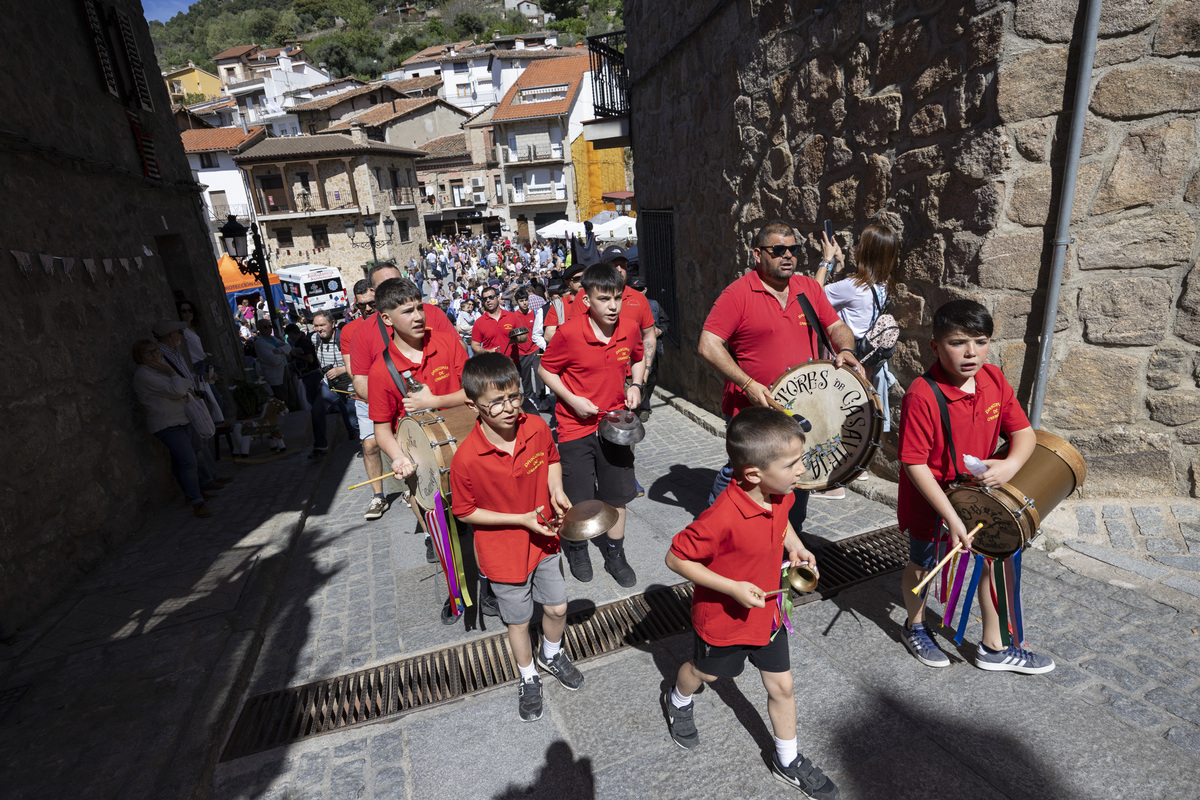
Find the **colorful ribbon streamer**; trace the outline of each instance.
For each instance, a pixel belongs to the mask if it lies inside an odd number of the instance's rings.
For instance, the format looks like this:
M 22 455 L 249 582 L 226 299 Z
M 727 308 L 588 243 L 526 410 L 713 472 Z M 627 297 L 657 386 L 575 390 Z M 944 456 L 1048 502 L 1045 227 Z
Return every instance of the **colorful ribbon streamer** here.
M 954 640 L 956 644 L 962 644 L 966 629 L 970 616 L 970 612 L 980 579 L 985 568 L 984 561 L 984 556 L 976 554 L 974 560 L 972 574 L 966 594 L 963 601 L 963 607 L 959 619 L 959 623 Z

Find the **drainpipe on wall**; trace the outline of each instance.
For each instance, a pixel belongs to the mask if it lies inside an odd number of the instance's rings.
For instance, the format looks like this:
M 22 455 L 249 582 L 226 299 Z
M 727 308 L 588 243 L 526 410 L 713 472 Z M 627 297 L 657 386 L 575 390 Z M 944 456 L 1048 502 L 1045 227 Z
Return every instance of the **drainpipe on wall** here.
M 1069 235 L 1073 208 L 1073 202 L 1083 135 L 1086 123 L 1102 0 L 1088 0 L 1079 65 L 1063 186 L 1059 205 L 1050 278 L 1044 314 L 1044 324 L 1040 342 L 1037 371 L 1031 399 L 1030 420 L 1033 428 L 1040 428 L 1041 417 L 1052 349 L 1062 277 L 1067 246 L 1073 241 Z

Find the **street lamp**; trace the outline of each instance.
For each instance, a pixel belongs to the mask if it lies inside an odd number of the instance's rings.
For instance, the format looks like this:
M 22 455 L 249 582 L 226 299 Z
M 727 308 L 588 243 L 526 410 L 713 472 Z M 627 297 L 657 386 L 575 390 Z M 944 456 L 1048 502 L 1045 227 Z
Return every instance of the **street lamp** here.
M 247 228 L 237 221 L 236 215 L 230 214 L 227 221 L 219 230 L 223 242 L 227 252 L 238 264 L 240 271 L 246 275 L 252 275 L 258 279 L 262 287 L 273 327 L 278 334 L 281 330 L 277 309 L 271 292 L 266 260 L 257 224 L 253 222 L 249 228 L 254 246 L 254 253 L 248 257 L 247 242 Z
M 350 240 L 352 246 L 361 247 L 371 246 L 373 264 L 378 261 L 377 255 L 376 242 L 378 227 L 378 221 L 372 216 L 367 216 L 362 219 L 364 229 L 369 241 L 365 243 L 355 243 L 356 225 L 354 219 L 348 219 L 344 224 L 345 231 Z M 384 232 L 384 238 L 390 241 L 394 233 L 395 223 L 393 219 L 389 217 L 383 220 Z

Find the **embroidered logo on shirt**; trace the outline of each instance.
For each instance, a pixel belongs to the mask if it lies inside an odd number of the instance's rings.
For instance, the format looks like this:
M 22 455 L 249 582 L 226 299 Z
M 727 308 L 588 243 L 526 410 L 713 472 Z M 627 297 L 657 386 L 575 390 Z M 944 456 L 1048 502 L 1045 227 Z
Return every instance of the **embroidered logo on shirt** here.
M 987 421 L 991 422 L 999 418 L 1000 414 L 1000 402 L 996 402 L 987 407 L 986 411 L 987 417 Z
M 542 466 L 546 463 L 545 452 L 541 451 L 533 455 L 526 460 L 523 465 L 526 470 L 526 475 L 533 474 Z
M 432 379 L 432 382 L 438 382 L 446 380 L 450 377 L 450 371 L 448 367 L 444 366 L 439 366 L 434 368 L 431 375 Z
M 622 361 L 626 362 L 630 360 L 630 347 L 620 347 L 615 352 L 615 354 L 617 361 Z

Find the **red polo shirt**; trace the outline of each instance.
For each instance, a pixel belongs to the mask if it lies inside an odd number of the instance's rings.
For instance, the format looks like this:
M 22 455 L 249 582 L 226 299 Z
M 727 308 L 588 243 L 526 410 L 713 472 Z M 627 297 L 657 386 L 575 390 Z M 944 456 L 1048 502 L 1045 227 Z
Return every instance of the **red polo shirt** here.
M 471 342 L 484 348 L 495 349 L 502 353 L 510 356 L 515 361 L 519 361 L 516 343 L 509 340 L 509 334 L 512 329 L 523 324 L 520 316 L 510 311 L 501 308 L 498 319 L 494 319 L 485 312 L 474 322 L 471 333 Z
M 619 317 L 614 333 L 606 344 L 596 337 L 588 314 L 583 314 L 560 326 L 543 354 L 541 363 L 549 372 L 559 375 L 568 390 L 595 403 L 602 412 L 623 408 L 625 403 L 625 377 L 628 369 L 643 358 L 641 332 L 636 323 L 624 317 Z M 581 418 L 559 397 L 556 408 L 559 442 L 571 441 L 592 434 L 598 427 L 602 415 Z
M 902 399 L 899 429 L 899 459 L 903 464 L 928 465 L 941 486 L 947 486 L 957 472 L 967 473 L 962 456 L 969 454 L 981 459 L 990 458 L 997 448 L 1001 431 L 1010 433 L 1031 427 L 1028 419 L 1016 400 L 1013 390 L 998 367 L 987 363 L 975 374 L 975 392 L 969 394 L 949 383 L 940 363 L 934 363 L 931 374 L 945 395 L 957 459 L 957 469 L 950 464 L 938 404 L 928 383 L 922 377 L 913 381 Z M 899 527 L 908 530 L 915 539 L 934 541 L 940 517 L 908 477 L 906 470 L 900 470 L 897 514 Z
M 526 341 L 522 343 L 518 343 L 518 356 L 522 357 L 539 352 L 539 347 L 533 340 L 532 333 L 534 328 L 536 313 L 533 309 L 523 315 L 518 311 L 510 312 L 518 319 L 518 325 L 526 328 L 529 332 Z
M 352 341 L 357 329 L 364 323 L 364 318 L 359 317 L 344 325 L 340 330 L 340 350 L 343 356 L 351 354 Z
M 400 353 L 394 343 L 389 343 L 389 349 L 398 374 L 410 369 L 413 378 L 439 396 L 450 394 L 461 389 L 461 377 L 467 356 L 457 336 L 435 331 L 426 330 L 422 347 L 422 360 L 420 364 L 413 363 Z M 391 422 L 394 431 L 405 412 L 403 405 L 403 396 L 397 387 L 384 358 L 379 357 L 372 363 L 368 377 L 368 412 L 372 422 Z
M 457 450 L 451 464 L 452 514 L 462 519 L 480 508 L 490 511 L 521 514 L 543 506 L 543 515 L 550 520 L 554 514 L 550 500 L 548 482 L 549 465 L 561 460 L 547 424 L 537 415 L 524 414 L 519 417 L 513 452 L 511 456 L 488 441 L 479 421 Z M 486 526 L 475 524 L 475 545 L 480 571 L 494 581 L 505 583 L 523 583 L 542 559 L 559 552 L 559 540 L 555 537 L 542 536 L 522 527 Z
M 742 369 L 759 384 L 770 386 L 789 368 L 817 357 L 817 334 L 809 329 L 796 296 L 803 291 L 825 329 L 839 320 L 820 285 L 810 277 L 794 275 L 790 278 L 787 307 L 781 307 L 776 297 L 763 283 L 756 270 L 740 278 L 723 290 L 702 327 L 727 342 L 731 353 Z M 741 388 L 726 381 L 721 405 L 723 413 L 733 415 L 750 404 Z
M 621 317 L 633 320 L 641 330 L 654 326 L 654 318 L 647 299 L 641 292 L 635 290 L 628 286 L 624 286 L 622 293 Z M 585 313 L 587 308 L 583 301 L 585 290 L 581 288 L 574 298 L 577 311 Z
M 781 567 L 784 555 L 783 540 L 788 525 L 788 513 L 795 501 L 794 493 L 771 496 L 771 510 L 763 509 L 734 481 L 695 521 L 673 538 L 670 551 L 681 559 L 702 564 L 723 577 L 753 583 L 768 592 L 781 586 Z M 769 642 L 774 621 L 778 620 L 778 605 L 773 598 L 768 598 L 765 608 L 747 609 L 731 596 L 697 585 L 694 590 L 692 616 L 694 628 L 704 641 L 715 646 L 746 645 L 762 646 Z
M 559 320 L 558 315 L 553 303 L 547 302 L 547 309 L 545 313 L 544 323 L 544 327 L 558 327 L 581 313 L 581 311 L 586 312 L 581 300 L 577 301 L 577 296 L 565 295 L 561 297 L 563 308 L 564 320 Z
M 362 325 L 354 334 L 350 350 L 351 360 L 351 370 L 354 375 L 369 375 L 372 364 L 382 354 L 384 347 L 384 338 L 379 331 L 378 312 L 362 319 Z M 457 335 L 453 325 L 439 307 L 428 303 L 422 303 L 426 316 L 426 329 Z M 388 341 L 392 334 L 389 326 L 385 326 Z

